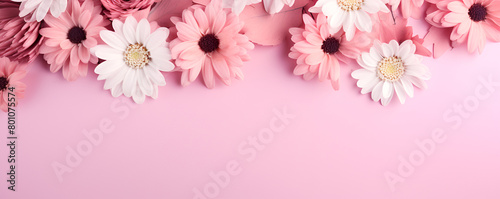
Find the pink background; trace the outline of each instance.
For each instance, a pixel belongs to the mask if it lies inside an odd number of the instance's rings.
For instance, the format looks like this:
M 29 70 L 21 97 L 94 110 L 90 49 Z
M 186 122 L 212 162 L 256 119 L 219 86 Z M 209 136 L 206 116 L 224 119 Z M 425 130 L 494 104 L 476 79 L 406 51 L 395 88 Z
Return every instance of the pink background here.
M 245 80 L 233 82 L 232 86 L 224 86 L 219 82 L 214 90 L 206 89 L 200 80 L 185 88 L 180 85 L 179 73 L 166 74 L 167 86 L 161 87 L 158 101 L 149 99 L 143 105 L 131 107 L 123 103 L 133 101 L 125 97 L 113 98 L 93 73 L 75 82 L 66 82 L 60 73 L 51 74 L 42 58 L 33 63 L 25 80 L 29 88 L 17 111 L 18 133 L 18 178 L 16 192 L 7 191 L 7 160 L 6 133 L 2 133 L 0 139 L 0 198 L 18 199 L 37 198 L 65 199 L 112 198 L 150 198 L 187 199 L 196 198 L 193 189 L 203 190 L 216 184 L 209 173 L 224 171 L 227 163 L 238 162 L 240 174 L 230 176 L 230 182 L 223 188 L 209 190 L 210 195 L 220 199 L 306 199 L 358 198 L 389 199 L 395 198 L 416 199 L 471 198 L 500 199 L 500 136 L 499 132 L 500 86 L 485 99 L 474 105 L 476 88 L 481 87 L 480 77 L 500 82 L 498 55 L 500 44 L 489 44 L 482 55 L 469 55 L 464 48 L 458 48 L 436 60 L 427 57 L 424 61 L 433 74 L 426 91 L 419 90 L 404 106 L 395 100 L 386 108 L 372 101 L 369 95 L 362 95 L 349 74 L 359 67 L 354 64 L 342 67 L 341 90 L 335 93 L 328 82 L 306 81 L 292 74 L 294 61 L 287 58 L 289 46 L 259 47 L 249 53 L 253 59 L 244 66 Z M 99 123 L 106 118 L 110 120 L 114 128 L 111 133 L 103 135 L 102 142 L 95 146 L 72 171 L 63 174 L 61 183 L 53 169 L 54 161 L 66 165 L 67 147 L 76 149 L 79 144 L 88 142 L 82 131 L 99 128 Z M 246 144 L 248 137 L 255 137 L 273 121 L 276 116 L 273 110 L 282 110 L 284 106 L 294 117 L 260 152 Z M 414 141 L 430 139 L 435 129 L 441 129 L 446 139 L 425 155 Z M 456 129 L 452 128 L 456 121 L 445 120 L 444 115 L 465 100 L 472 107 L 469 118 L 460 117 L 455 113 L 449 114 L 462 122 Z M 383 175 L 388 172 L 398 175 L 406 175 L 393 191 Z M 418 163 L 410 173 L 400 173 L 397 168 L 403 163 L 398 157 Z M 255 159 L 246 160 L 251 156 L 237 151 L 242 142 L 245 149 L 256 151 Z M 6 114 L 0 114 L 0 129 L 5 132 L 7 119 Z M 488 89 L 481 89 L 482 94 L 489 93 Z

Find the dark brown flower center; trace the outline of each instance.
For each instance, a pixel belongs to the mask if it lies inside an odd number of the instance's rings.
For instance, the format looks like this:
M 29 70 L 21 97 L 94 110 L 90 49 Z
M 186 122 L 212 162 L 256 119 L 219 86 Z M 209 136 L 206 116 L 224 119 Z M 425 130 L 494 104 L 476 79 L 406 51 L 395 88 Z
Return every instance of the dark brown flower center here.
M 329 54 L 333 54 L 337 52 L 338 52 L 340 45 L 340 41 L 337 39 L 333 37 L 330 37 L 325 40 L 324 40 L 322 45 L 321 48 L 324 52 Z
M 6 77 L 0 77 L 0 91 L 2 91 L 8 88 L 7 87 L 7 86 L 9 82 L 8 81 Z
M 483 21 L 486 19 L 487 13 L 487 8 L 482 5 L 478 3 L 477 3 L 475 4 L 474 4 L 470 7 L 468 12 L 469 16 L 472 20 L 476 22 Z
M 206 53 L 209 53 L 214 51 L 218 49 L 219 48 L 220 40 L 213 34 L 206 34 L 208 35 L 204 35 L 199 41 L 198 44 L 202 50 Z
M 86 32 L 83 28 L 75 26 L 76 27 L 71 28 L 68 32 L 67 37 L 72 43 L 77 44 L 81 43 L 82 41 L 86 40 Z

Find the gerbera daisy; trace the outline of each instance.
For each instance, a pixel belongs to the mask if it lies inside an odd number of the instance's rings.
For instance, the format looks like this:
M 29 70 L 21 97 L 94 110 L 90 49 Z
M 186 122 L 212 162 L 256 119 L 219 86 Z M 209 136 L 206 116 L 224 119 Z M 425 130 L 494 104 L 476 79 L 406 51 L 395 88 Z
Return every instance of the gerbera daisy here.
M 397 41 L 393 40 L 388 43 L 381 44 L 380 42 L 376 41 L 368 54 L 364 52 L 357 62 L 364 68 L 356 70 L 352 74 L 353 78 L 358 79 L 357 86 L 362 88 L 361 93 L 364 94 L 371 92 L 371 96 L 374 101 L 381 101 L 384 106 L 390 102 L 395 93 L 398 97 L 401 103 L 404 104 L 407 95 L 411 98 L 414 94 L 413 84 L 420 88 L 426 88 L 426 84 L 423 80 L 430 80 L 430 73 L 427 67 L 420 63 L 420 58 L 415 53 L 416 48 L 412 41 L 408 40 L 399 45 Z
M 92 49 L 96 56 L 106 61 L 99 64 L 95 69 L 95 73 L 99 74 L 98 80 L 105 80 L 104 90 L 110 89 L 113 96 L 117 97 L 123 94 L 127 97 L 132 97 L 135 102 L 141 105 L 145 100 L 145 96 L 150 96 L 155 100 L 158 95 L 158 86 L 164 86 L 166 83 L 164 77 L 160 71 L 170 71 L 174 69 L 174 65 L 170 62 L 171 56 L 166 42 L 169 32 L 168 28 L 159 28 L 153 31 L 150 24 L 147 19 L 143 19 L 138 22 L 134 17 L 128 16 L 123 24 L 119 19 L 113 20 L 112 24 L 115 32 L 104 30 L 99 33 L 106 45 L 98 45 Z
M 230 85 L 231 78 L 235 77 L 239 79 L 243 78 L 243 74 L 240 68 L 243 64 L 243 61 L 249 60 L 248 50 L 253 49 L 254 45 L 250 42 L 246 36 L 240 33 L 244 25 L 233 12 L 228 14 L 219 4 L 210 3 L 205 7 L 196 5 L 184 10 L 181 19 L 172 19 L 177 21 L 176 26 L 178 38 L 171 42 L 172 56 L 175 59 L 176 65 L 182 69 L 182 85 L 187 85 L 195 80 L 201 71 L 205 84 L 209 88 L 215 87 L 215 77 L 221 79 L 226 85 Z
M 339 60 L 345 63 L 350 59 L 355 59 L 360 55 L 362 51 L 368 50 L 371 43 L 370 39 L 366 34 L 358 32 L 353 41 L 347 41 L 343 31 L 331 32 L 327 22 L 326 16 L 319 14 L 316 22 L 310 15 L 304 14 L 303 17 L 305 28 L 291 28 L 292 40 L 295 43 L 291 50 L 289 57 L 297 60 L 297 65 L 294 71 L 294 75 L 303 75 L 304 79 L 309 80 L 318 75 L 320 81 L 330 80 L 334 89 L 339 90 L 339 85 L 340 67 Z
M 8 58 L 2 57 L 0 60 L 0 109 L 6 113 L 8 109 L 8 103 L 13 102 L 8 100 L 8 92 L 15 94 L 15 104 L 17 105 L 19 99 L 24 98 L 24 92 L 27 86 L 20 80 L 25 77 L 26 73 L 23 65 L 21 65 L 17 62 L 11 62 Z
M 328 23 L 335 33 L 342 28 L 346 34 L 346 37 L 349 41 L 353 39 L 356 31 L 356 29 L 366 32 L 372 32 L 372 21 L 368 13 L 374 14 L 380 11 L 383 12 L 389 12 L 389 10 L 385 4 L 380 0 L 318 0 L 316 4 L 308 10 L 311 12 L 316 13 L 322 13 L 328 17 Z
M 86 76 L 89 62 L 96 64 L 98 60 L 95 56 L 90 54 L 90 48 L 97 45 L 100 31 L 105 29 L 109 22 L 100 15 L 101 10 L 101 6 L 94 6 L 93 1 L 84 1 L 82 5 L 76 0 L 70 0 L 70 7 L 58 18 L 51 16 L 47 16 L 45 20 L 48 26 L 40 30 L 40 34 L 47 38 L 40 49 L 40 53 L 44 55 L 45 60 L 49 63 L 51 72 L 57 72 L 62 68 L 64 78 L 70 81 L 76 80 L 79 77 Z
M 19 17 L 23 17 L 28 16 L 29 21 L 35 21 L 35 20 L 39 22 L 43 20 L 50 10 L 51 15 L 57 18 L 66 10 L 67 4 L 67 0 L 11 0 L 17 2 L 21 2 Z
M 490 0 L 448 0 L 442 1 L 432 0 L 428 0 L 429 2 L 434 4 L 430 9 L 426 18 L 427 21 L 434 26 L 448 28 L 454 28 L 450 36 L 451 41 L 455 41 L 461 43 L 467 42 L 468 51 L 472 53 L 477 50 L 481 53 L 484 49 L 485 44 L 487 39 L 494 42 L 500 42 L 500 1 Z

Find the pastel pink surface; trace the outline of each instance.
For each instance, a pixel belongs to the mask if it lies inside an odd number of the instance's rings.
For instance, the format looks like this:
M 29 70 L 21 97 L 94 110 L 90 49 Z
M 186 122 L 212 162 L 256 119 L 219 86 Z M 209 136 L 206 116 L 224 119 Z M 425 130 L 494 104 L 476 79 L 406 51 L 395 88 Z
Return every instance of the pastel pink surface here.
M 464 119 L 458 129 L 451 128 L 454 123 L 443 119 L 443 115 L 455 105 L 475 96 L 476 88 L 481 85 L 480 79 L 491 75 L 494 81 L 500 82 L 500 70 L 498 66 L 498 53 L 500 45 L 489 44 L 482 55 L 469 55 L 464 48 L 454 49 L 438 59 L 424 58 L 433 75 L 427 91 L 420 90 L 402 106 L 394 99 L 387 108 L 372 101 L 369 95 L 362 95 L 349 74 L 359 66 L 354 65 L 342 67 L 340 91 L 335 92 L 328 82 L 306 81 L 292 73 L 295 62 L 287 57 L 289 46 L 259 47 L 249 53 L 253 59 L 244 65 L 245 81 L 234 81 L 230 88 L 218 81 L 215 89 L 207 90 L 200 79 L 184 89 L 180 85 L 180 73 L 166 74 L 167 86 L 161 87 L 158 100 L 147 99 L 145 103 L 128 109 L 129 115 L 115 110 L 126 106 L 122 101 L 133 102 L 125 97 L 113 98 L 109 92 L 102 89 L 104 81 L 97 81 L 94 73 L 75 82 L 66 82 L 60 73 L 52 74 L 41 58 L 32 65 L 25 80 L 28 86 L 25 97 L 17 110 L 18 134 L 18 178 L 16 192 L 7 191 L 7 145 L 0 145 L 0 198 L 16 199 L 39 198 L 63 199 L 114 198 L 151 198 L 188 199 L 195 198 L 193 189 L 203 190 L 206 185 L 214 182 L 209 175 L 212 171 L 217 172 L 224 170 L 228 162 L 234 160 L 240 163 L 241 173 L 231 177 L 229 184 L 215 196 L 221 199 L 274 199 L 278 198 L 299 199 L 363 198 L 382 199 L 402 198 L 409 199 L 475 198 L 488 199 L 500 198 L 500 143 L 498 116 L 500 109 L 500 87 L 496 87 L 487 99 L 479 101 L 479 106 Z M 53 162 L 66 163 L 67 147 L 74 148 L 87 139 L 81 131 L 98 128 L 104 118 L 111 120 L 115 130 L 104 136 L 102 142 L 94 148 L 72 172 L 62 175 L 63 182 L 59 181 L 52 167 Z M 442 129 L 447 138 L 401 183 L 396 184 L 394 193 L 383 176 L 387 172 L 398 173 L 399 155 L 407 159 L 412 152 L 419 150 L 414 141 L 428 139 L 436 128 Z M 251 161 L 246 161 L 249 156 L 238 152 L 239 145 L 269 126 L 275 116 L 274 109 L 282 110 L 284 106 L 295 116 L 281 133 L 274 133 L 274 139 Z M 7 115 L 0 114 L 1 143 L 6 143 Z

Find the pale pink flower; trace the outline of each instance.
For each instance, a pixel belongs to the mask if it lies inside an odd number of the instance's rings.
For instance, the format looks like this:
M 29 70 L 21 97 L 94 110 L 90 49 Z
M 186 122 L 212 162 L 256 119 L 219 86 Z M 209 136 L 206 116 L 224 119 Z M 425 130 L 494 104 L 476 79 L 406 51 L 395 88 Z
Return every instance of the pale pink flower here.
M 221 5 L 216 3 L 210 3 L 206 7 L 197 5 L 191 7 L 183 11 L 182 18 L 172 18 L 176 23 L 177 35 L 178 37 L 171 42 L 172 56 L 175 60 L 176 65 L 182 69 L 181 85 L 188 85 L 198 77 L 201 71 L 205 84 L 209 88 L 215 87 L 215 78 L 222 80 L 226 85 L 230 85 L 232 76 L 238 79 L 243 79 L 243 74 L 241 68 L 243 61 L 248 61 L 250 58 L 246 51 L 253 49 L 254 45 L 249 41 L 248 37 L 240 33 L 243 27 L 243 24 L 234 13 L 228 13 L 222 9 Z
M 35 21 L 33 22 L 26 22 L 23 18 L 19 17 L 19 8 L 20 4 L 7 0 L 0 0 L 0 38 L 2 38 L 0 44 L 0 55 L 3 57 L 8 57 L 11 61 L 28 62 L 32 61 L 39 55 L 39 48 L 42 42 L 42 37 L 39 35 L 40 23 Z
M 384 0 L 384 3 L 386 3 L 392 6 L 392 10 L 395 11 L 399 8 L 401 9 L 402 16 L 405 18 L 408 18 L 415 15 L 417 13 L 419 13 L 419 10 L 422 6 L 424 2 L 424 0 Z
M 303 17 L 305 28 L 291 28 L 292 40 L 295 44 L 291 49 L 291 53 L 289 53 L 289 57 L 297 60 L 297 65 L 294 71 L 294 75 L 303 75 L 304 79 L 309 80 L 317 76 L 320 81 L 330 80 L 332 85 L 335 90 L 339 90 L 340 65 L 339 61 L 346 63 L 350 59 L 356 59 L 364 51 L 369 49 L 371 42 L 367 35 L 358 31 L 355 35 L 353 40 L 349 41 L 345 38 L 345 33 L 341 30 L 334 32 L 329 28 L 326 16 L 322 14 L 318 14 L 316 22 L 310 15 L 304 14 Z
M 461 43 L 467 42 L 468 51 L 472 53 L 476 51 L 482 52 L 484 48 L 487 39 L 494 42 L 500 42 L 500 1 L 490 0 L 444 0 L 440 1 L 436 0 L 428 0 L 428 2 L 432 4 L 428 11 L 426 19 L 430 24 L 440 28 L 453 28 L 452 32 L 449 39 L 454 42 Z
M 155 1 L 155 0 L 101 0 L 102 4 L 105 9 L 104 12 L 108 18 L 113 19 L 118 19 L 123 21 L 129 16 L 133 16 L 139 14 L 144 14 L 146 17 Z
M 109 22 L 100 15 L 101 11 L 101 6 L 94 6 L 93 1 L 85 1 L 81 4 L 76 0 L 70 0 L 68 9 L 58 18 L 52 16 L 48 16 L 44 19 L 48 26 L 39 31 L 46 39 L 44 43 L 40 49 L 40 53 L 44 55 L 45 60 L 49 63 L 51 72 L 57 72 L 62 68 L 64 78 L 70 81 L 76 80 L 79 77 L 86 76 L 89 63 L 97 64 L 98 58 L 90 53 L 90 49 L 98 44 L 100 31 L 105 29 Z
M 18 100 L 24 97 L 24 93 L 27 86 L 20 80 L 25 77 L 26 73 L 23 65 L 21 65 L 17 62 L 13 62 L 3 56 L 0 60 L 0 109 L 5 112 L 7 112 L 9 103 L 14 102 L 17 107 Z M 16 101 L 9 101 L 8 99 L 9 97 L 14 97 Z M 14 96 L 9 96 L 8 92 L 14 94 Z

